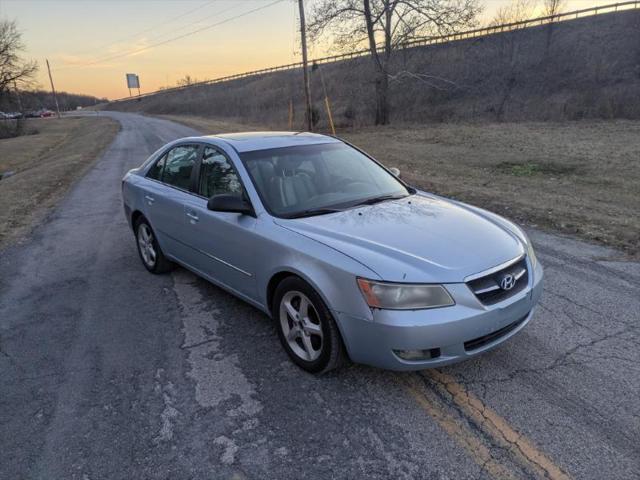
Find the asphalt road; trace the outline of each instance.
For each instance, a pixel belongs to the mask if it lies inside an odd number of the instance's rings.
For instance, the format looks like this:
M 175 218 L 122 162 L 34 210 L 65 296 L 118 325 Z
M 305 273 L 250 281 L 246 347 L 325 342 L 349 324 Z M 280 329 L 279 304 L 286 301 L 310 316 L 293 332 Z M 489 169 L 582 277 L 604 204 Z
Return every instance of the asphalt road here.
M 278 342 L 274 326 L 263 314 L 184 270 L 160 277 L 147 274 L 137 257 L 133 237 L 125 222 L 120 197 L 120 180 L 126 170 L 138 165 L 161 144 L 195 132 L 167 121 L 114 112 L 123 127 L 111 147 L 27 242 L 0 252 L 0 479 L 47 479 L 386 478 L 472 479 L 479 478 L 640 478 L 640 264 L 618 261 L 620 255 L 607 249 L 533 231 L 531 235 L 547 274 L 542 303 L 530 325 L 504 346 L 476 360 L 435 371 L 401 374 L 357 366 L 316 378 L 292 366 Z

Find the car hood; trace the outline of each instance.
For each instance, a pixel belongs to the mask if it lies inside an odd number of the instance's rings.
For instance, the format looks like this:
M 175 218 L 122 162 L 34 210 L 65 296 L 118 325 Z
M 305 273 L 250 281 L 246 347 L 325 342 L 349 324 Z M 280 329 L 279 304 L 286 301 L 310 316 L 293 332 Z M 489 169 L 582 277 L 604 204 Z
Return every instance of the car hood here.
M 517 234 L 518 229 L 505 219 L 473 207 L 425 194 L 416 194 L 399 200 L 389 201 L 336 213 L 297 219 L 276 219 L 278 224 L 339 251 L 371 269 L 383 280 L 403 282 L 449 283 L 461 282 L 468 276 L 501 264 L 522 255 L 525 250 L 523 241 Z

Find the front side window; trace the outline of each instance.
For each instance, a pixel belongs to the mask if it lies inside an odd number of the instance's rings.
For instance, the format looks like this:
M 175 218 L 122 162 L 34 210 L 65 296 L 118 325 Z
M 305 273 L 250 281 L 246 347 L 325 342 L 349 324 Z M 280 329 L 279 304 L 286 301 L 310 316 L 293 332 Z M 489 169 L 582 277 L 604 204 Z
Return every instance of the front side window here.
M 162 181 L 162 175 L 166 161 L 167 155 L 165 154 L 152 166 L 148 172 L 147 177 L 155 180 Z
M 191 174 L 197 158 L 198 151 L 198 147 L 193 145 L 186 145 L 173 148 L 163 158 L 165 163 L 160 180 L 164 183 L 188 191 L 191 183 Z
M 242 194 L 242 187 L 240 181 L 234 169 L 226 157 L 215 148 L 205 147 L 200 171 L 199 194 L 205 197 L 209 198 L 215 195 L 224 194 Z
M 323 144 L 296 146 L 241 153 L 241 159 L 252 177 L 253 182 L 268 210 L 277 216 L 292 217 L 320 213 L 324 210 L 350 208 L 364 202 L 406 196 L 411 192 L 392 175 L 371 159 L 357 150 L 343 143 L 327 143 Z

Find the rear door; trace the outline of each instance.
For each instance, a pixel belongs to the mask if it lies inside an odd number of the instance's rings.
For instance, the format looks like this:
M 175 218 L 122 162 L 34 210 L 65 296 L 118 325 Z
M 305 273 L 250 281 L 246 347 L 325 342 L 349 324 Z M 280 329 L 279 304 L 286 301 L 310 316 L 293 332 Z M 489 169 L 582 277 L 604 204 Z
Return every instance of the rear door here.
M 184 204 L 192 194 L 196 171 L 195 167 L 201 148 L 198 144 L 186 144 L 173 147 L 160 157 L 147 174 L 147 180 L 142 187 L 144 198 L 145 214 L 155 232 L 161 247 L 165 254 L 184 262 L 188 258 L 189 252 L 184 239 L 185 231 Z
M 221 194 L 232 194 L 243 195 L 243 186 L 231 160 L 220 150 L 210 145 L 205 145 L 203 151 L 196 183 L 196 196 L 191 196 L 184 206 L 184 212 L 189 243 L 198 254 L 198 262 L 194 267 L 212 279 L 252 299 L 256 300 L 255 264 L 254 255 L 258 248 L 255 242 L 259 241 L 255 234 L 256 219 L 252 216 L 226 212 L 214 212 L 207 209 L 207 202 L 211 196 Z

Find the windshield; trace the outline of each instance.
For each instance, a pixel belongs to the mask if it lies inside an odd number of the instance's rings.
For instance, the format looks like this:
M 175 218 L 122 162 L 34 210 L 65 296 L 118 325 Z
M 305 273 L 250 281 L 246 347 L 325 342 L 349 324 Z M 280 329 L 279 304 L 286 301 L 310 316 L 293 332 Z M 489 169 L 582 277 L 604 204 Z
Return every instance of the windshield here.
M 329 212 L 333 210 L 346 208 L 383 197 L 395 198 L 409 195 L 408 189 L 392 175 L 361 152 L 343 143 L 326 143 L 328 144 L 306 145 L 248 152 L 240 155 L 265 206 L 272 214 L 282 217 L 292 217 Z

